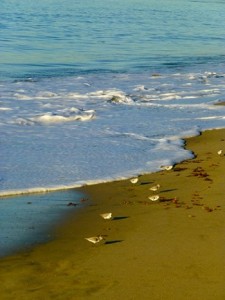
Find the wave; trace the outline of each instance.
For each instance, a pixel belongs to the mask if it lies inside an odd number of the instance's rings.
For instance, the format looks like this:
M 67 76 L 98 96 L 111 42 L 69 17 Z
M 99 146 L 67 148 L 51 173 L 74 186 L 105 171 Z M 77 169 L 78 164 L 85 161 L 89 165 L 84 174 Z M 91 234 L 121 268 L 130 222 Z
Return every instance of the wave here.
M 79 109 L 73 108 L 69 108 L 71 109 L 64 109 L 64 111 L 62 111 L 62 114 L 56 113 L 49 113 L 51 112 L 42 115 L 36 116 L 29 118 L 18 118 L 13 122 L 14 124 L 23 125 L 48 125 L 57 123 L 61 123 L 77 121 L 83 121 L 81 122 L 92 120 L 95 116 L 95 111 L 93 110 L 88 110 L 84 111 Z

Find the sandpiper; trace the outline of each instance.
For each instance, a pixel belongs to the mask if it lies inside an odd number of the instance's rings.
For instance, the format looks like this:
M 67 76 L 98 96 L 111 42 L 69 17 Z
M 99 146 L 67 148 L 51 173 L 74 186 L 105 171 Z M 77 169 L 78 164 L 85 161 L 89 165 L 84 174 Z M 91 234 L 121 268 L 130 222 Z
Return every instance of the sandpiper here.
M 138 178 L 136 177 L 131 179 L 130 180 L 130 181 L 132 184 L 136 184 L 138 182 Z
M 223 152 L 223 150 L 220 150 L 216 153 L 218 153 L 218 155 L 222 156 Z
M 85 239 L 90 242 L 95 244 L 98 243 L 104 239 L 101 235 L 96 236 L 87 238 L 85 238 Z
M 164 170 L 167 170 L 168 171 L 173 169 L 173 165 L 170 165 L 166 166 L 161 166 L 160 168 Z
M 99 215 L 104 219 L 108 220 L 112 218 L 112 213 L 111 212 L 109 213 L 105 213 Z
M 152 201 L 155 201 L 159 200 L 160 196 L 159 198 L 159 195 L 152 195 L 154 196 L 149 196 L 148 199 Z
M 160 184 L 155 184 L 157 185 L 153 186 L 150 188 L 148 189 L 154 192 L 159 190 L 160 186 Z

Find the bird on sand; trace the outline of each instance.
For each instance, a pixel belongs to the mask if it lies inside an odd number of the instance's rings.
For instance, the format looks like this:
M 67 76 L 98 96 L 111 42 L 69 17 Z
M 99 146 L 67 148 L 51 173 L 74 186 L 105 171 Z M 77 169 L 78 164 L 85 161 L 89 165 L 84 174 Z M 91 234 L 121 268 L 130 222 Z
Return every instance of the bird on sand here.
M 218 155 L 222 156 L 223 152 L 223 150 L 220 150 L 216 153 L 218 153 Z
M 161 166 L 161 169 L 166 170 L 168 171 L 173 169 L 173 165 L 169 165 L 167 166 Z
M 90 242 L 95 244 L 98 243 L 104 239 L 103 236 L 99 235 L 97 236 L 86 238 L 85 239 Z
M 131 179 L 130 180 L 130 181 L 132 184 L 136 184 L 138 182 L 138 178 L 136 177 Z
M 109 213 L 105 213 L 99 215 L 103 218 L 103 219 L 108 220 L 112 218 L 112 213 L 111 212 Z
M 158 191 L 160 187 L 160 184 L 157 184 L 153 186 L 148 189 L 152 191 L 154 192 Z
M 149 196 L 148 199 L 152 201 L 156 201 L 159 200 L 160 196 L 159 198 L 159 195 L 155 195 L 153 196 Z

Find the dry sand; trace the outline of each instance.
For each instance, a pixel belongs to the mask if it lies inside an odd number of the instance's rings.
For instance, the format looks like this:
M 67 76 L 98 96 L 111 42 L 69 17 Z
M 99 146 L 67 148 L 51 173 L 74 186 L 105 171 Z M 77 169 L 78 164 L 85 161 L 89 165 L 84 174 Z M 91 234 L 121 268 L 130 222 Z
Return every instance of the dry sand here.
M 0 291 L 1 299 L 33 300 L 64 299 L 122 299 L 181 300 L 186 299 L 225 300 L 225 292 L 225 183 L 223 173 L 225 169 L 225 155 L 219 156 L 216 152 L 221 149 L 225 150 L 225 130 L 205 131 L 201 136 L 193 138 L 187 140 L 186 147 L 195 153 L 196 158 L 179 164 L 172 170 L 141 176 L 137 184 L 132 184 L 127 180 L 84 187 L 88 196 L 87 205 L 78 215 L 71 214 L 66 221 L 56 229 L 56 239 L 49 243 L 38 246 L 33 249 L 0 260 Z M 156 183 L 160 184 L 160 200 L 155 202 L 147 198 L 154 193 L 148 189 Z M 100 234 L 105 236 L 105 242 L 93 245 L 83 238 Z M 115 219 L 109 220 L 102 219 L 98 214 L 111 211 Z

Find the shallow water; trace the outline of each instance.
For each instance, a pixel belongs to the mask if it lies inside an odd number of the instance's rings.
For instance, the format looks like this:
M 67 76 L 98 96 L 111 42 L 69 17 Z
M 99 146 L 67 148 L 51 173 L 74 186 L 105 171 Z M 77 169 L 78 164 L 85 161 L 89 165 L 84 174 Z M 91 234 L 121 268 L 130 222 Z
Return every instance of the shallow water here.
M 28 195 L 6 198 L 2 198 L 0 202 L 1 217 L 0 228 L 0 257 L 14 253 L 15 251 L 27 249 L 37 244 L 48 241 L 54 238 L 54 230 L 55 224 L 59 223 L 72 212 L 78 212 L 80 207 L 86 204 L 80 200 L 84 198 L 84 195 L 73 190 L 68 190 L 66 191 L 55 192 L 49 193 Z M 78 204 L 75 206 L 68 203 Z

